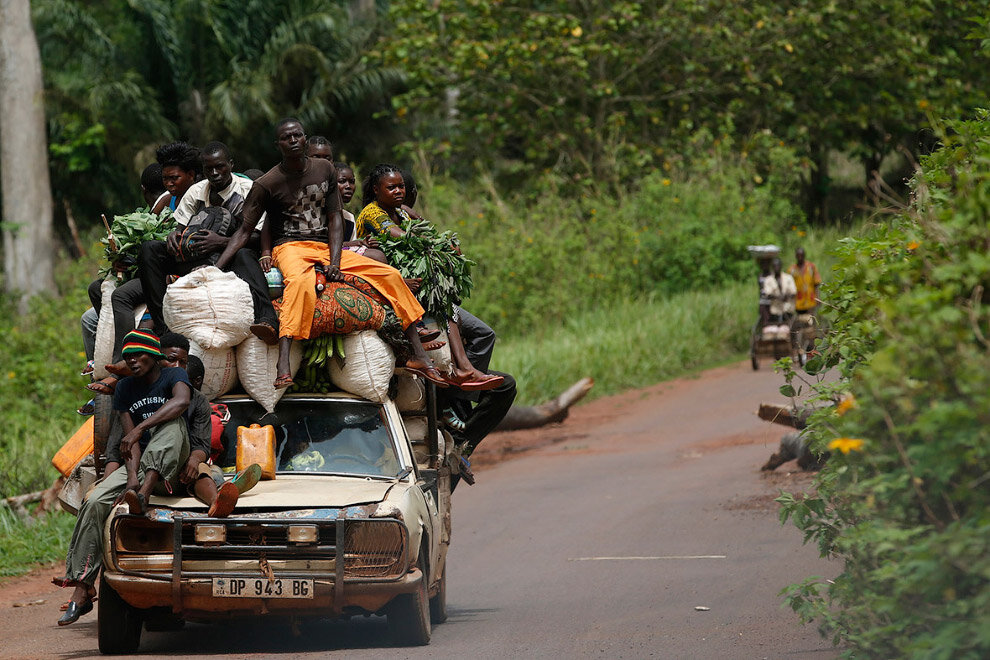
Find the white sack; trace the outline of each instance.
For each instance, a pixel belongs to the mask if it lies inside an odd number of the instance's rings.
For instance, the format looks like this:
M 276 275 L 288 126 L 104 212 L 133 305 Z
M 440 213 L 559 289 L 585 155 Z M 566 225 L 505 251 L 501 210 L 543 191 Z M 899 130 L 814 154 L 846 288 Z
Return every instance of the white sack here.
M 111 296 L 116 287 L 116 281 L 111 278 L 103 281 L 101 285 L 101 297 L 102 301 L 97 328 L 94 350 L 94 379 L 98 380 L 106 377 L 110 374 L 105 370 L 105 365 L 112 363 L 115 335 Z
M 238 382 L 236 352 L 233 348 L 211 349 L 204 349 L 195 342 L 190 341 L 190 354 L 198 357 L 202 360 L 205 370 L 204 382 L 201 391 L 207 398 L 211 400 L 228 392 L 235 387 Z
M 256 337 L 251 335 L 236 347 L 236 361 L 238 377 L 246 393 L 268 412 L 273 412 L 277 402 L 288 388 L 275 389 L 273 384 L 277 376 L 278 347 L 268 345 Z M 302 342 L 294 341 L 290 353 L 290 368 L 293 375 L 297 372 L 302 360 Z
M 163 313 L 165 321 L 170 330 L 182 334 L 205 350 L 230 348 L 239 344 L 250 335 L 250 325 L 254 322 L 253 302 L 248 284 L 231 272 L 224 272 L 213 266 L 198 269 L 179 279 L 168 287 L 163 303 Z
M 444 341 L 444 346 L 439 349 L 432 351 L 426 351 L 427 355 L 431 358 L 436 368 L 443 373 L 448 375 L 453 373 L 453 366 L 449 343 L 450 339 L 446 330 L 446 324 L 440 325 L 433 317 L 424 317 L 423 322 L 425 327 L 430 330 L 439 330 L 440 334 L 435 341 Z
M 423 380 L 406 373 L 400 373 L 398 376 L 397 387 L 397 393 L 394 401 L 400 413 L 421 412 L 425 410 L 426 403 L 425 386 Z
M 343 339 L 346 358 L 344 366 L 336 359 L 330 360 L 330 374 L 332 382 L 342 390 L 380 403 L 387 399 L 390 380 L 394 372 L 395 358 L 393 351 L 377 334 L 373 329 L 346 334 Z

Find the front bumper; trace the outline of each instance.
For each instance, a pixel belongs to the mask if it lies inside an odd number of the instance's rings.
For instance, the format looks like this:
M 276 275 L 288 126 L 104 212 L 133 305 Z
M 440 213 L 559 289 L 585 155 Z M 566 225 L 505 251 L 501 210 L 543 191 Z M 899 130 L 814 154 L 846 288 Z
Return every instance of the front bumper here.
M 372 613 L 379 611 L 399 594 L 416 592 L 424 576 L 418 568 L 414 568 L 399 580 L 390 582 L 345 582 L 338 595 L 333 580 L 314 578 L 314 596 L 309 599 L 278 599 L 213 597 L 211 578 L 181 578 L 175 590 L 176 583 L 171 580 L 159 580 L 107 571 L 104 574 L 108 584 L 129 604 L 138 608 L 165 607 L 182 616 L 192 618 L 217 618 L 271 614 L 300 615 L 320 617 L 335 617 L 356 609 Z M 241 577 L 258 578 L 257 574 L 241 576 L 225 574 L 224 577 Z M 276 577 L 297 577 L 280 574 Z
M 343 511 L 299 511 L 215 519 L 172 512 L 148 518 L 122 515 L 108 521 L 104 574 L 110 586 L 129 604 L 139 609 L 166 608 L 186 618 L 216 618 L 276 613 L 328 617 L 360 612 L 378 612 L 397 595 L 416 591 L 424 577 L 410 556 L 408 530 L 398 518 L 371 518 L 357 508 Z M 258 580 L 272 578 L 313 580 L 313 598 L 214 597 L 213 578 Z M 291 532 L 301 526 L 309 533 L 303 542 L 295 541 Z M 198 533 L 209 527 L 214 533 L 205 536 Z

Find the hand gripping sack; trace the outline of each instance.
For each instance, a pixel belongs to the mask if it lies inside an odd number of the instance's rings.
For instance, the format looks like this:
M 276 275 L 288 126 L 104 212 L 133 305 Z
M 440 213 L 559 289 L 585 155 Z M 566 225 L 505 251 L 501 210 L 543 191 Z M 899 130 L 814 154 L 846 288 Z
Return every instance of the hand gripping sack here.
M 254 320 L 253 302 L 248 284 L 231 272 L 224 272 L 211 265 L 194 271 L 184 276 L 168 287 L 163 304 L 164 319 L 170 330 L 182 334 L 206 350 L 230 348 L 239 344 L 250 335 L 250 326 Z
M 210 400 L 227 393 L 236 386 L 238 379 L 236 352 L 233 348 L 211 349 L 204 349 L 196 343 L 191 341 L 189 353 L 200 358 L 204 365 L 205 374 L 201 392 Z
M 387 400 L 390 380 L 394 373 L 395 357 L 391 348 L 371 329 L 346 335 L 343 340 L 346 358 L 343 365 L 336 359 L 330 361 L 330 374 L 332 382 L 342 390 L 380 403 Z
M 242 342 L 236 349 L 236 360 L 238 377 L 246 393 L 268 412 L 273 412 L 276 404 L 287 389 L 275 389 L 273 385 L 277 375 L 278 346 L 267 346 L 263 341 L 252 335 Z M 297 372 L 302 360 L 302 342 L 297 341 L 292 344 L 290 354 L 290 368 L 293 375 Z

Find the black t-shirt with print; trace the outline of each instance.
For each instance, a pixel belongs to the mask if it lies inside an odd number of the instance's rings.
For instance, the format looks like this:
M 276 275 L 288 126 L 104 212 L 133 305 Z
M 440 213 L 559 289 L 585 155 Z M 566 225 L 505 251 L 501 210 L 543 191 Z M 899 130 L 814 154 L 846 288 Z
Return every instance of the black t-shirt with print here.
M 191 388 L 186 371 L 177 367 L 162 368 L 159 378 L 150 385 L 145 384 L 143 380 L 133 377 L 126 377 L 118 383 L 114 393 L 113 406 L 114 410 L 129 413 L 134 426 L 138 424 L 154 414 L 172 397 L 173 388 L 176 383 L 184 383 Z M 146 431 L 142 436 L 140 443 L 142 451 L 146 448 L 150 440 L 150 432 Z

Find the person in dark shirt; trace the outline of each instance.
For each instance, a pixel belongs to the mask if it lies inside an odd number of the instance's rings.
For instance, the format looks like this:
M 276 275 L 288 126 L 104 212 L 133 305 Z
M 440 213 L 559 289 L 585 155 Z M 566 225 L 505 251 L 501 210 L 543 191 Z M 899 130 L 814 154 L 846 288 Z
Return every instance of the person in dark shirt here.
M 191 386 L 184 370 L 177 367 L 161 367 L 159 361 L 164 357 L 158 337 L 148 330 L 135 330 L 126 336 L 122 352 L 132 375 L 121 380 L 115 391 L 113 407 L 117 411 L 124 432 L 119 449 L 124 465 L 119 465 L 97 485 L 80 507 L 66 559 L 65 577 L 53 581 L 61 586 L 75 588 L 66 610 L 58 622 L 59 626 L 69 625 L 93 609 L 94 584 L 102 564 L 104 524 L 112 509 L 117 503 L 125 502 L 133 515 L 143 512 L 151 491 L 170 493 L 178 486 L 181 468 L 189 456 L 189 436 L 184 416 L 191 398 Z

